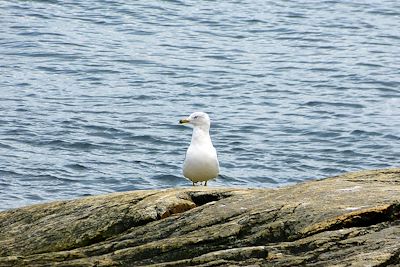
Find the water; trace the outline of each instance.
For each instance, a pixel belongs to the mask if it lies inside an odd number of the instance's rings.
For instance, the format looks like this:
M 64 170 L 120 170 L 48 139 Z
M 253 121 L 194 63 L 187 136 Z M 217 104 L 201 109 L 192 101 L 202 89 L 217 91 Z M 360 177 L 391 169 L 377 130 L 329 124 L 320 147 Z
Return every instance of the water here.
M 207 111 L 212 119 L 212 137 L 219 154 L 222 175 L 209 186 L 274 187 L 334 175 L 349 171 L 400 166 L 400 1 L 151 1 L 55 1 L 0 1 L 0 210 L 47 201 L 128 190 L 189 186 L 189 182 L 181 176 L 181 166 L 191 135 L 191 129 L 178 125 L 178 120 L 194 111 Z

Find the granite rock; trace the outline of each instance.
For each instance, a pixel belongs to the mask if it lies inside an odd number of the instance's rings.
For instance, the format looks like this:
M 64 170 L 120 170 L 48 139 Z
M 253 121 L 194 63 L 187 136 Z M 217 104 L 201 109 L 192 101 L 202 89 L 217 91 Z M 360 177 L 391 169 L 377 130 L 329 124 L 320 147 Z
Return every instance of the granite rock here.
M 305 266 L 395 266 L 400 264 L 400 168 L 370 171 L 364 171 L 273 189 L 256 189 L 193 187 L 162 190 L 150 190 L 108 194 L 66 201 L 60 201 L 36 205 L 0 212 L 0 266 Z

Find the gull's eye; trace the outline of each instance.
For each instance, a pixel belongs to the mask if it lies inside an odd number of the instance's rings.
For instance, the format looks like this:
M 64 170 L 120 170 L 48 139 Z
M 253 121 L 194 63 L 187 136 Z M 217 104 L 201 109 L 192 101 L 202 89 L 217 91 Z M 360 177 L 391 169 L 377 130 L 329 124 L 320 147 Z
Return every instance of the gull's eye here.
M 194 116 L 194 119 L 196 119 L 200 116 Z

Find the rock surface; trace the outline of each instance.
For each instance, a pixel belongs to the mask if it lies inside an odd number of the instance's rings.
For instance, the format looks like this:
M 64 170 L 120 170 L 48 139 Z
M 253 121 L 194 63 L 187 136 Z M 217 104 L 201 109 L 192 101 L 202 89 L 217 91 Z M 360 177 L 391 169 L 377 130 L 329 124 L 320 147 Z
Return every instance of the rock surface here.
M 0 213 L 0 266 L 202 266 L 395 266 L 400 264 L 400 169 L 357 172 L 276 189 L 229 189 L 197 187 L 163 190 L 136 191 L 97 196 L 68 201 L 62 201 L 30 206 Z

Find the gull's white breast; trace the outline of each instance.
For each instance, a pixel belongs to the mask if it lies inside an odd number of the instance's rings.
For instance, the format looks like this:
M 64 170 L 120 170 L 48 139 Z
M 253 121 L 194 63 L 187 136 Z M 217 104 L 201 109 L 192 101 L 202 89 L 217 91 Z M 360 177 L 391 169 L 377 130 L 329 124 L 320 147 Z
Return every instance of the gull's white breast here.
M 194 182 L 207 181 L 218 176 L 219 170 L 219 165 L 215 148 L 212 145 L 208 146 L 198 146 L 191 144 L 187 151 L 185 160 L 183 166 L 183 175 L 187 178 Z

